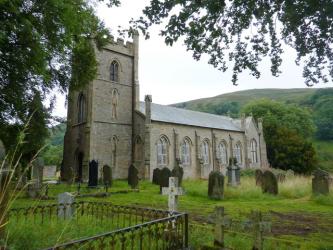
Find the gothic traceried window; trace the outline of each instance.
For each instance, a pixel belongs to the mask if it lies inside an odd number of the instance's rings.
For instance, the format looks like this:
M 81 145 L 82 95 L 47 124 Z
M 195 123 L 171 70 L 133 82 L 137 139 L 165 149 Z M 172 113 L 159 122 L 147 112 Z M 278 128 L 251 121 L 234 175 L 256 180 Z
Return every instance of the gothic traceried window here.
M 78 99 L 78 104 L 77 102 L 78 108 L 78 123 L 81 123 L 85 121 L 85 98 L 83 94 L 81 93 L 80 92 Z
M 234 157 L 236 158 L 237 162 L 237 164 L 242 164 L 242 155 L 241 144 L 239 141 L 234 147 Z
M 157 145 L 157 164 L 161 166 L 166 166 L 168 163 L 168 148 L 169 144 L 167 138 L 164 136 L 163 136 L 158 140 Z
M 227 158 L 228 160 L 227 151 L 227 147 L 225 142 L 221 142 L 218 146 L 218 156 L 222 164 L 226 164 L 228 163 Z
M 180 149 L 180 156 L 182 165 L 183 165 L 187 166 L 191 164 L 191 154 L 190 143 L 188 139 L 186 137 L 181 144 Z
M 203 162 L 203 164 L 207 165 L 208 163 L 209 165 L 209 143 L 206 139 L 205 142 L 204 140 L 201 146 L 201 154 Z
M 257 151 L 257 143 L 255 139 L 252 139 L 250 144 L 251 150 L 251 159 L 252 163 L 256 163 L 258 162 Z
M 118 62 L 114 61 L 111 63 L 110 70 L 110 80 L 116 82 L 120 81 L 119 80 L 119 66 Z
M 112 118 L 117 119 L 118 115 L 118 106 L 119 98 L 119 94 L 117 89 L 113 89 L 112 94 L 111 100 L 112 102 Z

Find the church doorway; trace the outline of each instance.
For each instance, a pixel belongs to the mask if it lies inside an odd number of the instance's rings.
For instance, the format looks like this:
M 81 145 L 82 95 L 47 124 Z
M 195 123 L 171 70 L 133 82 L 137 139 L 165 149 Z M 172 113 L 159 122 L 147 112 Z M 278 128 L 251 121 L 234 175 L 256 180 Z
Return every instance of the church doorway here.
M 84 154 L 81 152 L 79 152 L 77 156 L 77 166 L 76 181 L 78 182 L 82 182 L 82 176 L 83 166 L 83 162 Z

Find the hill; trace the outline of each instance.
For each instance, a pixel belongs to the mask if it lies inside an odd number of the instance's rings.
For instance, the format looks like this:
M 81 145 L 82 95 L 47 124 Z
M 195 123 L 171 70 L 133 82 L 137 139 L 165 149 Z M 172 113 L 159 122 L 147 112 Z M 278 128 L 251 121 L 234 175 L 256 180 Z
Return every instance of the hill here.
M 172 104 L 172 106 L 193 110 L 213 113 L 218 114 L 226 114 L 231 111 L 231 115 L 237 113 L 242 107 L 252 100 L 266 98 L 287 103 L 293 103 L 299 105 L 307 105 L 308 100 L 315 94 L 318 89 L 310 88 L 298 88 L 294 89 L 255 89 L 240 91 L 229 93 L 224 94 L 212 97 L 193 100 L 186 102 Z M 218 106 L 229 106 L 224 109 L 220 108 L 220 112 L 215 108 Z M 226 110 L 227 112 L 223 112 Z

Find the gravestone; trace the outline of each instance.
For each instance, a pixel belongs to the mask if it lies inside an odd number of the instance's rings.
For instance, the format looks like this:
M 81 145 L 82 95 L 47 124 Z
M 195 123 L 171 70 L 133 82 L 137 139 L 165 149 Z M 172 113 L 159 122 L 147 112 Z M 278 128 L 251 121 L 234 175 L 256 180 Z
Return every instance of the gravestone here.
M 279 194 L 278 193 L 278 182 L 276 177 L 271 171 L 267 170 L 263 173 L 262 180 L 262 192 L 265 193 L 269 193 L 275 195 Z
M 32 181 L 36 183 L 36 187 L 41 189 L 43 181 L 43 177 L 44 161 L 42 157 L 37 157 L 33 163 L 32 168 Z
M 106 165 L 104 165 L 103 168 L 103 184 L 107 187 L 113 186 L 112 185 L 112 170 L 110 166 Z
M 175 166 L 171 172 L 171 176 L 173 177 L 177 177 L 178 178 L 179 186 L 183 185 L 182 184 L 182 181 L 184 173 L 184 171 L 182 167 L 178 166 L 176 166 L 176 168 Z
M 228 173 L 228 185 L 231 186 L 235 186 L 233 187 L 240 185 L 240 170 L 239 166 L 234 164 L 235 165 L 230 165 L 227 167 Z
M 2 239 L 4 240 L 6 236 L 5 229 L 5 225 L 7 224 L 8 220 L 8 206 L 10 198 L 10 192 L 9 185 L 11 178 L 11 171 L 9 170 L 1 169 L 0 172 L 0 240 Z
M 98 162 L 94 160 L 93 160 L 89 162 L 89 176 L 88 187 L 97 187 L 98 183 Z
M 71 193 L 66 192 L 58 195 L 58 216 L 59 218 L 68 219 L 72 218 L 75 213 L 75 208 L 73 205 L 75 198 Z
M 128 185 L 130 185 L 132 189 L 134 189 L 138 187 L 139 180 L 138 175 L 138 171 L 136 167 L 132 164 L 131 164 L 128 170 Z
M 209 198 L 218 200 L 223 199 L 224 193 L 224 177 L 222 173 L 218 171 L 213 171 L 209 174 L 208 189 L 208 194 Z
M 169 187 L 163 187 L 162 190 L 162 194 L 164 195 L 168 195 L 168 209 L 170 212 L 174 212 L 177 211 L 178 205 L 178 196 L 183 195 L 184 195 L 184 192 L 182 188 L 178 186 L 178 178 L 176 177 L 170 177 L 169 180 Z
M 153 175 L 152 182 L 154 184 L 159 185 L 159 180 L 161 173 L 161 169 L 157 168 L 156 167 L 153 171 Z
M 282 183 L 285 182 L 286 176 L 284 173 L 277 173 L 276 175 L 278 182 Z
M 261 186 L 262 182 L 262 179 L 263 173 L 261 169 L 256 169 L 255 172 L 255 176 L 256 186 Z
M 45 166 L 43 169 L 43 177 L 46 179 L 51 179 L 56 178 L 56 176 L 57 166 L 53 165 L 48 165 L 50 166 Z
M 166 167 L 164 167 L 161 171 L 159 178 L 160 192 L 161 194 L 162 192 L 162 188 L 164 187 L 168 187 L 169 185 L 169 178 L 171 177 L 171 173 L 170 169 L 169 169 Z
M 313 177 L 312 182 L 312 192 L 315 194 L 321 194 L 326 195 L 329 193 L 330 179 L 329 173 L 320 169 L 318 169 L 313 172 L 314 179 Z

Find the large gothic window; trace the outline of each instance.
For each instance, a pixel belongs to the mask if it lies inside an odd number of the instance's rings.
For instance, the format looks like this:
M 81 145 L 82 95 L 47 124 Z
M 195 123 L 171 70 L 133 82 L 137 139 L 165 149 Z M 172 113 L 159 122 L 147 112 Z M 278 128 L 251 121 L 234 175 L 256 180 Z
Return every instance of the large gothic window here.
M 120 81 L 119 80 L 119 66 L 118 62 L 114 61 L 111 63 L 110 70 L 110 80 L 116 82 Z
M 209 142 L 206 140 L 204 140 L 201 146 L 201 154 L 203 162 L 204 165 L 205 163 L 205 165 L 209 164 Z
M 157 164 L 161 166 L 166 166 L 168 163 L 168 148 L 169 144 L 167 138 L 164 136 L 163 136 L 158 140 L 157 145 Z
M 236 158 L 237 162 L 237 164 L 242 164 L 242 151 L 241 149 L 242 147 L 240 142 L 238 142 L 234 147 L 234 157 Z
M 182 165 L 189 166 L 191 161 L 191 154 L 190 143 L 189 139 L 185 138 L 181 144 L 180 149 L 180 153 L 181 161 Z
M 113 89 L 112 94 L 112 98 L 111 96 L 112 102 L 112 118 L 117 119 L 118 115 L 118 106 L 119 98 L 119 94 L 117 89 Z
M 78 123 L 80 123 L 84 122 L 85 118 L 85 98 L 83 94 L 84 93 L 80 93 L 78 97 L 78 104 L 77 102 L 78 108 Z
M 252 163 L 256 163 L 258 162 L 257 149 L 257 143 L 255 139 L 252 139 L 250 144 L 251 150 L 251 157 Z
M 228 160 L 227 153 L 227 147 L 225 142 L 221 142 L 218 146 L 218 156 L 222 164 L 227 164 L 227 158 Z

